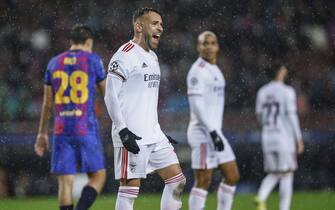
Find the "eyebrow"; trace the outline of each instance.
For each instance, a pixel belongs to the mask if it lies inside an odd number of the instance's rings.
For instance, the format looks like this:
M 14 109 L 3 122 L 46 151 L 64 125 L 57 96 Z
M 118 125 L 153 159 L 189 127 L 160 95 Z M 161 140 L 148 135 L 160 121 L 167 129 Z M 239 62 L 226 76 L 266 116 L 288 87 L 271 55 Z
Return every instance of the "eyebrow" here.
M 152 19 L 151 24 L 158 24 L 163 25 L 163 22 L 158 20 L 153 20 Z
M 218 41 L 215 40 L 211 40 L 213 41 L 203 41 L 203 43 L 216 43 Z

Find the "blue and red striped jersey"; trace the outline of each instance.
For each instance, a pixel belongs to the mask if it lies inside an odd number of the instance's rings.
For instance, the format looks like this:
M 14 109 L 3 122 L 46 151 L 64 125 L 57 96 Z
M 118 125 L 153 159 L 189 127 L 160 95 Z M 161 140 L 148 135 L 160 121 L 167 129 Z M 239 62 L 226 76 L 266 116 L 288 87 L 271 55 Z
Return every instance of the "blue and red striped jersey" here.
M 95 133 L 98 131 L 98 123 L 96 118 L 94 109 L 95 85 L 105 79 L 106 76 L 102 61 L 98 55 L 93 53 L 87 52 L 80 50 L 70 50 L 58 55 L 51 59 L 47 67 L 44 80 L 45 84 L 51 85 L 54 95 L 54 102 L 55 106 L 54 111 L 54 135 L 80 136 Z

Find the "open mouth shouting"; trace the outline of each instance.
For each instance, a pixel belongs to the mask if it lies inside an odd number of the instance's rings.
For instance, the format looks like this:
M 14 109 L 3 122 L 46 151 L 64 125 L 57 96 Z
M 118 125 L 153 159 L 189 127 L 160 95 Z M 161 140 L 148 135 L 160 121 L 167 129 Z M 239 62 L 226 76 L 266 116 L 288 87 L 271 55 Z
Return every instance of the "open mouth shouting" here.
M 153 34 L 152 37 L 153 41 L 157 43 L 159 42 L 160 36 L 159 34 Z

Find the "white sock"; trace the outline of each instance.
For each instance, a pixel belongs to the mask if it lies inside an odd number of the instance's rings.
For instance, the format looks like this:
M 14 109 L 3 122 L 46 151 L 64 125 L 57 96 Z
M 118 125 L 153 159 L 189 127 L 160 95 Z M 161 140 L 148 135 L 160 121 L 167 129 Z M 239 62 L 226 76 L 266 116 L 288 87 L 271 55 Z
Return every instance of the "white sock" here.
M 236 187 L 225 184 L 222 182 L 221 182 L 218 189 L 217 198 L 217 210 L 230 210 L 232 206 L 233 201 L 233 197 L 235 192 Z
M 261 201 L 265 202 L 268 197 L 270 193 L 273 189 L 279 180 L 281 176 L 273 174 L 268 174 L 263 180 L 260 187 L 258 191 L 258 196 Z
M 293 189 L 293 173 L 288 173 L 290 174 L 286 174 L 281 177 L 279 189 L 280 195 L 280 210 L 289 210 L 290 208 L 291 201 Z
M 137 198 L 139 191 L 139 187 L 121 186 L 120 185 L 119 189 L 116 202 L 115 210 L 133 210 L 133 207 L 135 198 Z
M 181 208 L 182 206 L 181 198 L 181 194 L 183 190 L 186 183 L 186 180 L 182 172 L 179 174 L 166 180 L 165 181 L 165 185 L 162 196 L 161 201 L 161 210 L 177 210 Z
M 190 193 L 189 200 L 188 205 L 189 203 L 189 210 L 200 210 L 204 209 L 207 196 L 208 192 L 206 190 L 199 188 L 193 187 Z

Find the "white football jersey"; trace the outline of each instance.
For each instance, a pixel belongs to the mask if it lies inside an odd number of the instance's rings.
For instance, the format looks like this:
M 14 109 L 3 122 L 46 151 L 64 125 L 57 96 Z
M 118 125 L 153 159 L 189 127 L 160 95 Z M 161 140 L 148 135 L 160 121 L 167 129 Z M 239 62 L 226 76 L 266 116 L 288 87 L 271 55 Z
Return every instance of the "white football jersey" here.
M 205 104 L 205 109 L 199 111 L 204 112 L 199 114 L 206 117 L 206 121 L 209 125 L 204 125 L 204 123 L 195 112 L 192 103 L 190 103 L 190 120 L 188 128 L 188 133 L 193 134 L 206 132 L 207 133 L 216 130 L 221 134 L 223 116 L 224 108 L 224 98 L 225 80 L 223 75 L 221 71 L 217 65 L 208 63 L 208 62 L 201 58 L 198 58 L 192 66 L 188 73 L 187 78 L 187 93 L 189 97 L 202 97 L 202 99 Z M 205 138 L 189 138 L 188 140 L 190 144 L 194 141 L 194 143 L 205 142 L 209 141 Z
M 129 42 L 120 47 L 111 59 L 108 69 L 108 76 L 116 77 L 122 80 L 123 82 L 121 89 L 118 95 L 122 115 L 129 130 L 143 139 L 137 141 L 138 145 L 145 145 L 155 143 L 163 140 L 165 136 L 161 130 L 158 120 L 158 115 L 157 110 L 159 90 L 160 80 L 160 68 L 157 56 L 153 51 L 146 51 L 136 43 L 129 41 Z M 112 138 L 115 147 L 122 146 L 118 131 L 113 122 L 112 131 Z
M 256 105 L 256 113 L 259 117 L 261 121 L 262 125 L 262 146 L 264 150 L 279 150 L 283 149 L 289 151 L 295 151 L 296 147 L 296 140 L 301 138 L 301 133 L 300 129 L 299 122 L 294 122 L 290 116 L 296 117 L 297 108 L 296 103 L 296 96 L 295 92 L 293 88 L 281 82 L 272 81 L 260 88 L 257 94 Z

